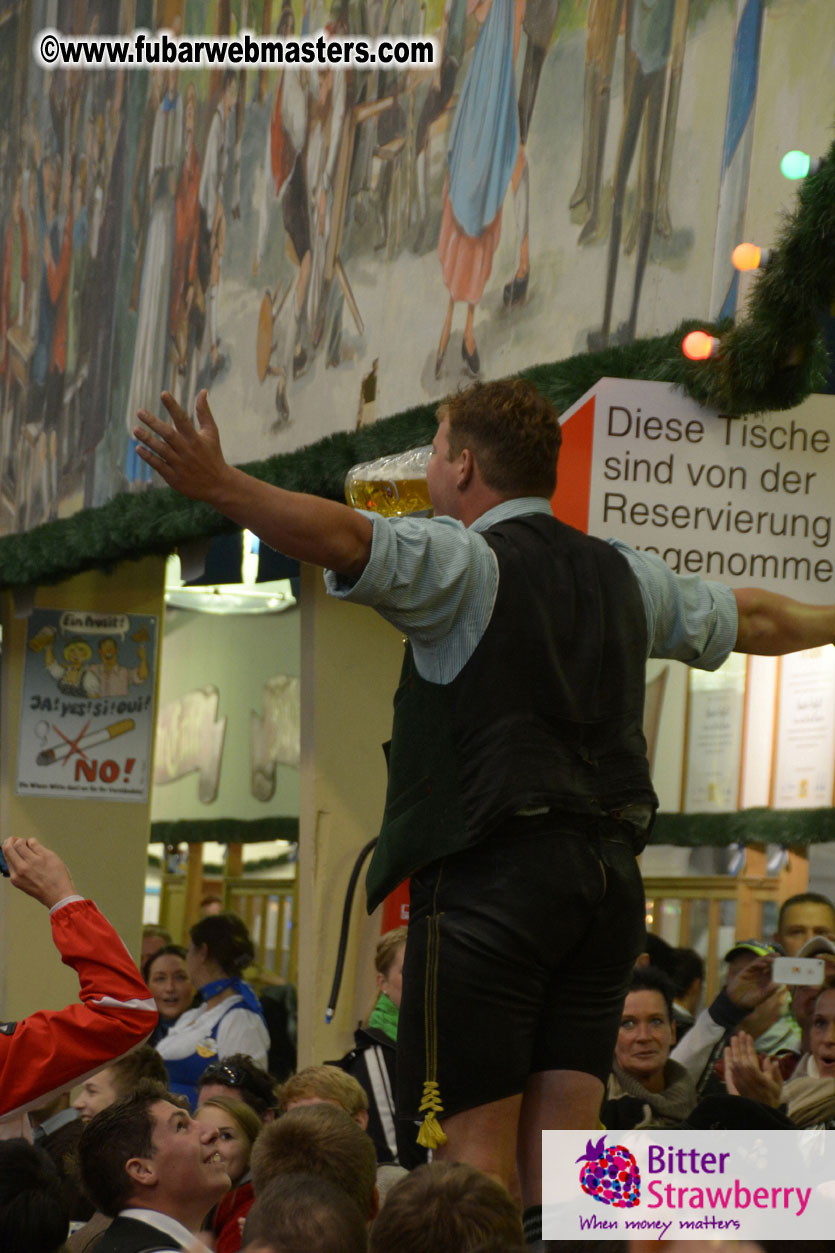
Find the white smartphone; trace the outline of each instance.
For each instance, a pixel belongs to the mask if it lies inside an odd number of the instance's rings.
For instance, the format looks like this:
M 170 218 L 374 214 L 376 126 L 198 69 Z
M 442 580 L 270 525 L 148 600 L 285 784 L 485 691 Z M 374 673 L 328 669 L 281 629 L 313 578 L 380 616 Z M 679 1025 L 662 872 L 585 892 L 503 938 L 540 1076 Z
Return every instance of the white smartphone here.
M 776 957 L 772 966 L 772 979 L 779 984 L 812 986 L 819 986 L 823 985 L 825 964 L 821 958 Z

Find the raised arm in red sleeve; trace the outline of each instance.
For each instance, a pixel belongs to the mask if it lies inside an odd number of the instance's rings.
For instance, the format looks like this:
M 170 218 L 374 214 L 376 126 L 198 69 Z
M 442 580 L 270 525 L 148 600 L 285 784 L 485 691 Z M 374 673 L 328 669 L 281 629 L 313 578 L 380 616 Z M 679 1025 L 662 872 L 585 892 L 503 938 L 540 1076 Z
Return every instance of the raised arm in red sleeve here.
M 157 1022 L 157 1009 L 135 965 L 116 931 L 91 901 L 75 898 L 55 909 L 37 859 L 55 858 L 67 875 L 62 885 L 53 871 L 49 882 L 73 888 L 62 862 L 35 841 L 6 841 L 3 849 L 10 867 L 12 883 L 54 908 L 51 917 L 53 938 L 64 962 L 78 972 L 80 983 L 80 1002 L 59 1011 L 38 1011 L 18 1022 L 0 1024 L 0 1118 L 45 1102 L 50 1096 L 68 1088 L 92 1072 L 125 1054 L 148 1037 Z

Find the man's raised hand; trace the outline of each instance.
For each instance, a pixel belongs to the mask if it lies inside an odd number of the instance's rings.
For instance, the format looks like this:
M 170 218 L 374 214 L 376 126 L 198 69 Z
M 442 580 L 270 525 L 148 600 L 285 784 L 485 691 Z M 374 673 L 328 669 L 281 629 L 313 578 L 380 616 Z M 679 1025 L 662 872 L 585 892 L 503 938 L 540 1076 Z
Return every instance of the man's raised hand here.
M 218 431 L 208 403 L 207 391 L 203 390 L 198 395 L 195 408 L 198 424 L 196 429 L 186 412 L 169 392 L 162 393 L 162 402 L 172 420 L 168 424 L 143 408 L 137 415 L 144 425 L 134 428 L 134 435 L 139 444 L 138 455 L 158 472 L 167 484 L 189 498 L 214 503 L 229 468 L 222 453 Z
M 140 456 L 172 487 L 186 496 L 209 504 L 240 527 L 251 530 L 273 548 L 299 560 L 324 566 L 345 575 L 358 579 L 370 558 L 372 525 L 366 516 L 339 502 L 285 489 L 257 478 L 225 461 L 205 390 L 200 392 L 196 404 L 197 428 L 169 392 L 162 395 L 162 401 L 171 418 L 170 424 L 141 409 L 138 416 L 145 426 L 134 428 Z

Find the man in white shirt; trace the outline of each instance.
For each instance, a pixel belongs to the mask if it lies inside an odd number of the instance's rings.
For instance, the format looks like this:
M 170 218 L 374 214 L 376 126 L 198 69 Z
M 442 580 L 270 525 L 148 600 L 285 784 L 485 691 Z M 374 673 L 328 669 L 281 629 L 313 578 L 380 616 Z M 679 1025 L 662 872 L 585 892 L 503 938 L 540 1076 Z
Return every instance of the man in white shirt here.
M 232 1185 L 216 1146 L 218 1130 L 193 1120 L 186 1111 L 171 1102 L 160 1086 L 143 1081 L 132 1096 L 101 1111 L 86 1127 L 78 1149 L 83 1185 L 100 1210 L 115 1219 L 97 1246 L 98 1253 L 149 1253 L 157 1250 L 186 1249 L 193 1253 L 206 1253 L 205 1247 L 196 1237 L 208 1212 Z

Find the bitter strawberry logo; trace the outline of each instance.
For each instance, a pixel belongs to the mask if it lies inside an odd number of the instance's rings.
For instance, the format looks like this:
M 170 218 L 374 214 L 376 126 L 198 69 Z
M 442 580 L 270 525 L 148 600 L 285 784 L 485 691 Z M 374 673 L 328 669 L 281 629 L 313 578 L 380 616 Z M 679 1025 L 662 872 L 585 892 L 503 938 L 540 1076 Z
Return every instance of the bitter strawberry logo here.
M 627 1148 L 621 1145 L 605 1147 L 605 1134 L 596 1144 L 589 1140 L 584 1155 L 575 1160 L 585 1162 L 580 1175 L 580 1183 L 584 1192 L 596 1201 L 619 1208 L 631 1208 L 639 1204 L 640 1194 L 640 1173 L 635 1157 Z

